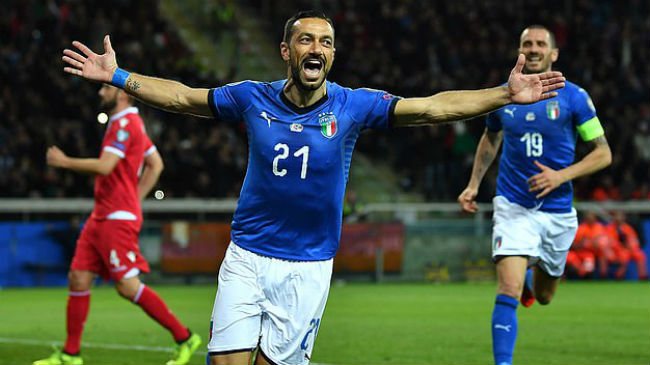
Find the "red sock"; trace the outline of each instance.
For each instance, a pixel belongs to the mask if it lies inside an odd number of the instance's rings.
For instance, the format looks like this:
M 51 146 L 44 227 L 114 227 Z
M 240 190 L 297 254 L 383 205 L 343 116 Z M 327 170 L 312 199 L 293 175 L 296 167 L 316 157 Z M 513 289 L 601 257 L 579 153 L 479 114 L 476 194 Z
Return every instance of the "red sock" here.
M 181 324 L 164 302 L 156 293 L 145 285 L 142 283 L 137 293 L 133 300 L 133 302 L 140 306 L 147 314 L 160 324 L 171 332 L 176 342 L 180 342 L 186 340 L 190 335 L 188 329 Z
M 67 322 L 67 335 L 65 344 L 63 351 L 69 354 L 77 354 L 80 350 L 81 338 L 85 322 L 89 311 L 90 299 L 90 291 L 70 291 L 67 304 L 67 314 L 66 318 Z

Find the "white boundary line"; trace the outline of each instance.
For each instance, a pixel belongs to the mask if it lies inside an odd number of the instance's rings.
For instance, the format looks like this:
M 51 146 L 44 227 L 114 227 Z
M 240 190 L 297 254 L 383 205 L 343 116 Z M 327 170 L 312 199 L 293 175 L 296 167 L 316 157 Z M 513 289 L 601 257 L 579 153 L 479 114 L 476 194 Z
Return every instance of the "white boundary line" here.
M 165 352 L 169 353 L 173 352 L 173 348 L 169 347 L 146 346 L 136 345 L 112 344 L 83 342 L 81 347 L 118 350 L 148 351 L 146 352 Z M 62 342 L 58 341 L 47 341 L 28 339 L 10 338 L 0 337 L 0 344 L 18 344 L 23 345 L 46 346 L 63 346 Z M 207 353 L 206 351 L 196 351 L 192 356 L 201 356 L 205 357 Z M 311 363 L 311 365 L 329 365 L 327 364 Z
M 103 343 L 95 343 L 83 342 L 81 347 L 118 350 L 132 350 L 137 351 L 160 352 L 166 352 L 170 353 L 174 351 L 172 347 L 143 346 L 139 345 L 109 344 Z M 9 344 L 34 345 L 37 346 L 62 346 L 62 342 L 58 341 L 45 341 L 29 339 L 21 339 L 0 337 L 0 343 Z M 208 353 L 205 351 L 197 351 L 193 354 L 205 356 Z

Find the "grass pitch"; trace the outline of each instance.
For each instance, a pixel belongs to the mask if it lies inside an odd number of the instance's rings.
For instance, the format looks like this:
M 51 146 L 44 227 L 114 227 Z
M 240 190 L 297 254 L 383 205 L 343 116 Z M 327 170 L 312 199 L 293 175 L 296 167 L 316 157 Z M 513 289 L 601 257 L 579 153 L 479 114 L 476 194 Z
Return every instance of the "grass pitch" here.
M 494 284 L 384 284 L 333 285 L 313 355 L 313 363 L 330 364 L 487 364 L 492 363 L 490 321 L 494 298 Z M 545 308 L 536 303 L 532 308 L 518 308 L 519 334 L 514 358 L 516 364 L 648 364 L 650 360 L 650 293 L 648 283 L 624 283 L 600 282 L 578 283 L 566 282 L 561 284 L 554 302 Z M 86 364 L 163 364 L 169 359 L 172 342 L 171 336 L 150 319 L 136 306 L 118 297 L 111 287 L 102 286 L 93 289 L 90 313 L 83 339 L 82 354 Z M 51 344 L 63 341 L 65 325 L 64 315 L 67 290 L 63 288 L 51 289 L 0 289 L 0 364 L 26 364 L 49 355 Z M 182 321 L 207 341 L 210 316 L 216 288 L 207 286 L 169 287 L 154 286 Z M 205 364 L 204 352 L 194 356 L 192 364 Z

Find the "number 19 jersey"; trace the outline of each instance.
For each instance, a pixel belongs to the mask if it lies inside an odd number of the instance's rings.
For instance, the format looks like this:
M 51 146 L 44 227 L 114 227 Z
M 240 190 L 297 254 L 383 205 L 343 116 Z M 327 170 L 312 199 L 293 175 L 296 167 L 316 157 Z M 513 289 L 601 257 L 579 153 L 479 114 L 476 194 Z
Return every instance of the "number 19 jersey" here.
M 488 115 L 487 120 L 487 129 L 493 132 L 504 131 L 503 147 L 497 180 L 497 195 L 503 196 L 512 202 L 527 208 L 538 208 L 542 211 L 559 213 L 570 212 L 572 208 L 573 191 L 571 182 L 567 182 L 558 187 L 545 197 L 539 200 L 534 197 L 540 192 L 529 192 L 528 179 L 541 171 L 534 164 L 535 160 L 555 170 L 562 169 L 574 163 L 576 136 L 578 132 L 584 141 L 590 141 L 604 134 L 591 99 L 584 89 L 568 81 L 565 87 L 557 90 L 559 96 L 528 105 L 509 105 Z
M 397 98 L 385 92 L 367 89 L 349 89 L 327 81 L 327 94 L 310 107 L 300 108 L 289 101 L 282 91 L 286 80 L 271 82 L 244 81 L 212 89 L 207 100 L 216 119 L 226 121 L 245 121 L 248 137 L 249 157 L 247 170 L 237 208 L 233 218 L 231 238 L 235 244 L 255 253 L 280 259 L 306 261 L 327 260 L 334 256 L 339 245 L 341 232 L 343 199 L 353 149 L 360 132 L 367 128 L 389 128 Z

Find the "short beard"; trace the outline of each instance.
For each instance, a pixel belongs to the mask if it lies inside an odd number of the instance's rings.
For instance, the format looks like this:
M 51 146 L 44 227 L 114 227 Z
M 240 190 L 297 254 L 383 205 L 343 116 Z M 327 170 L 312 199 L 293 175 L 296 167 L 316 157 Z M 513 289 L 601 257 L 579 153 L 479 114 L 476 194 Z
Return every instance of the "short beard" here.
M 534 74 L 543 73 L 551 70 L 552 68 L 552 62 L 549 60 L 548 64 L 546 64 L 538 71 L 529 70 L 526 66 L 524 66 L 523 73 L 526 74 Z
M 321 86 L 326 79 L 328 74 L 325 69 L 325 65 L 323 65 L 323 76 L 320 82 L 316 84 L 312 85 L 308 85 L 303 83 L 300 77 L 300 66 L 296 66 L 292 63 L 290 67 L 290 71 L 293 79 L 294 84 L 302 91 L 309 92 L 316 90 L 321 87 Z
M 100 111 L 110 114 L 110 113 L 116 106 L 117 102 L 117 98 L 112 98 L 114 99 L 106 100 L 101 100 L 100 103 L 99 107 Z

